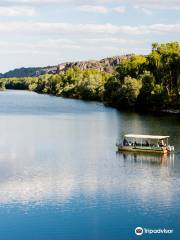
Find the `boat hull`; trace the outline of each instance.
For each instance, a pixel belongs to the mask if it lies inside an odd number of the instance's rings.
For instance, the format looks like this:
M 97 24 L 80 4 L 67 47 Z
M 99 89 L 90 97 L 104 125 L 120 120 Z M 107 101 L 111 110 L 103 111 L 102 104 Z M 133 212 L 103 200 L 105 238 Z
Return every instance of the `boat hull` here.
M 147 147 L 135 146 L 137 147 L 131 146 L 127 146 L 117 145 L 118 149 L 118 151 L 123 152 L 123 151 L 130 152 L 135 152 L 150 153 L 166 154 L 168 153 L 168 151 L 166 147 Z

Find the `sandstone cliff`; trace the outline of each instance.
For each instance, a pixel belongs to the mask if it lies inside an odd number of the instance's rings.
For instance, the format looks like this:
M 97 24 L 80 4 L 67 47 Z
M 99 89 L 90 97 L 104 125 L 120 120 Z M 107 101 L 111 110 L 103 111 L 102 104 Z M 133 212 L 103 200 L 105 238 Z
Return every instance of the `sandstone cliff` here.
M 54 74 L 59 73 L 65 71 L 69 68 L 73 67 L 77 67 L 81 69 L 94 69 L 105 72 L 112 73 L 121 61 L 125 58 L 128 58 L 132 55 L 123 55 L 121 56 L 117 56 L 105 58 L 98 61 L 99 60 L 80 61 L 72 62 L 68 62 L 62 63 L 56 66 L 41 67 L 21 68 L 12 70 L 4 74 L 0 74 L 0 78 L 4 78 L 21 77 L 28 77 L 39 76 L 45 74 Z

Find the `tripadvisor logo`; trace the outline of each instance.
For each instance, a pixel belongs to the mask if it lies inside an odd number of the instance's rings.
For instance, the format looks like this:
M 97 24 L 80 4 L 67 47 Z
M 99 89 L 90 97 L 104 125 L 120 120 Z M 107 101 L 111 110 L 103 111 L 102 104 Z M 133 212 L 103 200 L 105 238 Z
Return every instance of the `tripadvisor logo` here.
M 162 229 L 158 228 L 160 229 L 153 229 L 138 227 L 136 227 L 135 230 L 135 234 L 139 236 L 143 235 L 144 234 L 173 234 L 174 230 L 172 229 L 164 229 L 166 228 Z
M 135 230 L 135 234 L 139 236 L 143 234 L 143 228 L 139 227 L 138 226 Z

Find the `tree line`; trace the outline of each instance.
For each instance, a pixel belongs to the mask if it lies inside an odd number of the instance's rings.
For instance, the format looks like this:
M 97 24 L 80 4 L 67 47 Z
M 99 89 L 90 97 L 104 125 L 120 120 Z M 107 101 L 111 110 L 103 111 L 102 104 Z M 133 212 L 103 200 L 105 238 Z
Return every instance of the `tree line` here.
M 140 110 L 158 110 L 171 108 L 172 109 L 180 109 L 180 44 L 176 42 L 162 44 L 154 43 L 150 54 L 146 56 L 138 55 L 134 55 L 122 61 L 116 69 L 113 74 L 98 71 L 94 69 L 90 69 L 82 70 L 78 68 L 70 68 L 65 72 L 53 75 L 48 75 L 48 74 L 37 77 L 17 78 L 12 78 L 0 79 L 0 88 L 28 90 L 37 92 L 59 96 L 89 100 L 93 100 L 102 101 L 109 105 L 119 109 L 126 108 L 132 108 Z

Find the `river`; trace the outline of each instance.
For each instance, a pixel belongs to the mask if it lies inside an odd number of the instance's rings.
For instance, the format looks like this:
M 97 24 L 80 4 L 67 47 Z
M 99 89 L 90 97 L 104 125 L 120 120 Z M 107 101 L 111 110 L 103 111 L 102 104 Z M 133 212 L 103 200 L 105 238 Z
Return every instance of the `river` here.
M 175 116 L 161 116 L 141 115 L 134 113 L 121 112 L 104 106 L 100 103 L 60 98 L 23 91 L 6 91 L 0 93 L 0 239 L 5 240 L 90 240 L 121 240 L 140 239 L 134 233 L 134 229 L 139 226 L 145 228 L 164 228 L 173 229 L 174 233 L 170 235 L 142 235 L 141 239 L 169 239 L 178 240 L 180 236 L 180 187 L 180 120 Z M 171 136 L 171 144 L 175 146 L 176 152 L 167 157 L 145 155 L 117 154 L 115 145 L 118 138 L 125 133 L 161 134 Z

